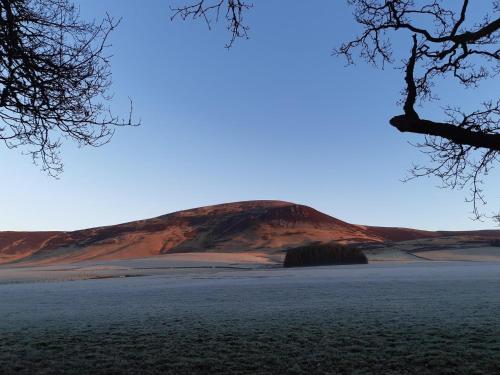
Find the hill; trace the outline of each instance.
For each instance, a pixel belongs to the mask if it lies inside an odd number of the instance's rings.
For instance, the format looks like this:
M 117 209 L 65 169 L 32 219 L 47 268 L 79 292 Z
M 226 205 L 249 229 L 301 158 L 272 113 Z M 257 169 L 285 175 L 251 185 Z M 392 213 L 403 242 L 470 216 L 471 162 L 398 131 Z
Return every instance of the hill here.
M 66 232 L 0 232 L 0 264 L 15 262 L 42 264 L 67 263 L 92 260 L 107 260 L 149 257 L 169 253 L 202 252 L 208 251 L 227 252 L 236 252 L 257 250 L 271 253 L 316 242 L 326 243 L 334 241 L 346 244 L 360 243 L 367 244 L 380 244 L 396 241 L 402 241 L 445 236 L 452 236 L 454 232 L 433 232 L 404 228 L 393 228 L 373 227 L 351 224 L 340 220 L 303 205 L 280 201 L 244 201 L 197 208 L 176 212 L 150 219 L 109 226 Z M 500 231 L 493 231 L 488 234 L 499 235 Z M 475 232 L 456 232 L 462 234 Z

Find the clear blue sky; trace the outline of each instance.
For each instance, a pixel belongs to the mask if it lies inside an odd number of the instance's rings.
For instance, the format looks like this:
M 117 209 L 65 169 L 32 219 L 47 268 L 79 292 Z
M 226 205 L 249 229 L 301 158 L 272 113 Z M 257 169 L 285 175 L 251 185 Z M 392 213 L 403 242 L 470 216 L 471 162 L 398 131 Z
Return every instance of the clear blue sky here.
M 390 68 L 378 70 L 363 63 L 346 68 L 343 60 L 331 56 L 332 48 L 355 34 L 357 29 L 350 15 L 351 11 L 343 1 L 322 2 L 320 8 L 301 1 L 288 1 L 286 9 L 280 10 L 281 0 L 256 1 L 247 18 L 251 27 L 250 40 L 239 40 L 230 51 L 223 48 L 229 37 L 222 23 L 211 32 L 200 22 L 169 21 L 171 1 L 87 0 L 80 2 L 83 17 L 100 17 L 106 12 L 124 19 L 112 36 L 114 111 L 127 113 L 128 95 L 133 98 L 135 113 L 142 121 L 142 127 L 119 129 L 110 145 L 96 149 L 64 146 L 65 171 L 59 180 L 48 177 L 31 164 L 29 158 L 16 151 L 0 148 L 3 170 L 0 194 L 3 198 L 0 217 L 0 230 L 67 230 L 111 224 L 151 217 L 182 209 L 239 200 L 276 199 L 305 204 L 349 222 L 373 225 L 413 227 L 427 229 L 476 229 L 493 227 L 491 222 L 482 223 L 469 220 L 471 206 L 464 202 L 466 192 L 437 189 L 439 181 L 431 178 L 401 183 L 412 163 L 426 160 L 408 142 L 420 138 L 398 133 L 387 123 L 390 117 L 401 112 L 396 103 L 402 84 L 401 72 Z M 479 94 L 445 83 L 442 104 L 465 104 L 478 101 Z M 500 207 L 500 173 L 493 171 L 485 181 L 490 211 Z M 499 80 L 486 84 L 480 95 L 492 95 Z

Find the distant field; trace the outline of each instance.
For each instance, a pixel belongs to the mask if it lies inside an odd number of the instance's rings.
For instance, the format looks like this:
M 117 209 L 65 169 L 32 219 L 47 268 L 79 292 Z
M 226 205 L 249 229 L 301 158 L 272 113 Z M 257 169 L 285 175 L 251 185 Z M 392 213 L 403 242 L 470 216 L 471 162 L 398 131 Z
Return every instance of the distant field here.
M 195 272 L 186 270 L 157 276 L 43 283 L 0 284 L 0 366 L 3 374 L 204 374 L 211 373 L 258 374 L 500 374 L 500 263 L 425 262 L 402 265 L 360 265 L 294 269 L 228 270 L 199 269 Z
M 413 254 L 430 260 L 441 261 L 451 261 L 449 260 L 458 261 L 500 261 L 500 247 L 479 247 L 460 249 L 441 250 L 414 252 Z
M 213 273 L 221 270 L 234 269 L 248 270 L 266 268 L 282 268 L 285 251 L 247 251 L 245 252 L 197 252 L 166 254 L 147 258 L 80 262 L 76 263 L 35 266 L 25 263 L 17 263 L 0 265 L 0 285 L 7 283 L 61 281 L 105 278 L 151 276 L 185 277 L 190 274 L 207 273 Z M 439 261 L 461 261 L 500 262 L 500 247 L 484 246 L 477 246 L 451 238 L 435 238 L 400 242 L 389 246 L 363 250 L 371 264 L 388 264 Z
M 405 262 L 428 261 L 475 261 L 479 262 L 500 261 L 500 247 L 489 246 L 488 241 L 479 241 L 466 236 L 462 237 L 443 237 L 405 241 L 394 243 L 387 246 L 373 249 L 366 249 L 365 252 L 370 262 L 374 263 L 383 262 Z

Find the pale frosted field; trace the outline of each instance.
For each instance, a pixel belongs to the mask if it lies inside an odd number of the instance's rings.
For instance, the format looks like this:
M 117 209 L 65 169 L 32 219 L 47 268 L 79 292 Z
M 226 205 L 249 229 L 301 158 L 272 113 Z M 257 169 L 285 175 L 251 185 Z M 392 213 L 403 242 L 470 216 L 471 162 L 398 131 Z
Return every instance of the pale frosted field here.
M 415 255 L 431 260 L 442 261 L 451 261 L 449 260 L 458 261 L 500 261 L 500 247 L 493 247 L 481 247 L 460 249 L 438 250 L 428 251 L 414 252 Z
M 500 263 L 454 262 L 419 262 L 407 264 L 378 264 L 292 269 L 272 268 L 254 269 L 222 268 L 170 269 L 154 276 L 85 280 L 0 284 L 0 360 L 1 374 L 205 374 L 210 373 L 255 374 L 492 374 L 500 372 Z
M 443 239 L 435 239 L 431 240 L 423 240 L 402 242 L 392 247 L 364 251 L 371 263 L 386 262 L 402 262 L 406 263 L 410 262 L 427 261 L 462 261 L 485 262 L 500 262 L 500 247 L 486 246 L 474 247 L 469 245 L 467 246 L 452 244 L 454 245 L 442 245 Z
M 189 277 L 201 272 L 210 273 L 225 269 L 247 269 L 277 267 L 281 267 L 284 254 L 269 255 L 258 252 L 213 253 L 204 252 L 202 253 L 185 253 L 171 254 L 145 258 L 108 261 L 83 262 L 70 264 L 61 264 L 49 266 L 33 266 L 22 264 L 0 266 L 0 285 L 5 284 L 25 282 L 72 281 L 77 280 L 107 278 L 120 278 L 159 275 L 174 277 Z
M 284 258 L 284 252 L 265 253 L 257 251 L 250 252 L 234 252 L 226 253 L 208 252 L 178 253 L 138 259 L 129 259 L 109 261 L 93 261 L 47 266 L 33 266 L 28 263 L 22 263 L 10 265 L 0 265 L 0 284 L 27 282 L 67 281 L 118 277 L 123 278 L 132 277 L 162 275 L 166 277 L 182 278 L 201 273 L 212 273 L 228 269 L 255 269 L 280 268 Z M 415 245 L 410 241 L 397 246 L 364 251 L 371 264 L 409 263 L 437 261 L 459 261 L 500 262 L 500 247 L 453 248 L 433 250 L 419 251 L 421 244 Z

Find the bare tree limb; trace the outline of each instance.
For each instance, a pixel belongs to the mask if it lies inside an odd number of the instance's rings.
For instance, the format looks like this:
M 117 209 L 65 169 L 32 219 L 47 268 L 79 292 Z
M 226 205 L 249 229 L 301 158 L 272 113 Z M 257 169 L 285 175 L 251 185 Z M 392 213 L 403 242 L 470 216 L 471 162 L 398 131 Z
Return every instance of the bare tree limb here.
M 217 22 L 222 11 L 227 24 L 227 28 L 231 35 L 230 41 L 226 44 L 226 48 L 230 48 L 238 37 L 248 39 L 248 34 L 249 28 L 244 22 L 243 13 L 254 6 L 243 0 L 200 0 L 193 4 L 176 7 L 171 7 L 173 14 L 171 17 L 172 20 L 180 16 L 182 20 L 191 19 L 195 20 L 201 18 L 211 30 L 212 21 Z
M 478 207 L 486 203 L 481 187 L 482 177 L 487 174 L 500 155 L 500 101 L 497 97 L 468 115 L 456 108 L 445 108 L 446 120 L 431 120 L 421 118 L 415 108 L 416 103 L 436 99 L 433 93 L 434 79 L 449 76 L 463 86 L 477 88 L 484 79 L 496 77 L 500 71 L 499 65 L 500 55 L 499 41 L 500 33 L 499 2 L 492 2 L 492 14 L 488 14 L 478 23 L 472 25 L 466 22 L 470 5 L 468 0 L 463 0 L 459 9 L 452 8 L 448 2 L 436 0 L 347 0 L 354 8 L 354 18 L 362 27 L 362 32 L 358 37 L 341 45 L 334 53 L 344 56 L 349 64 L 354 63 L 353 53 L 358 50 L 360 57 L 375 65 L 393 63 L 393 53 L 390 33 L 406 33 L 412 41 L 412 47 L 408 58 L 405 62 L 405 85 L 403 93 L 403 114 L 392 117 L 389 123 L 399 131 L 425 135 L 425 142 L 416 144 L 430 157 L 432 166 L 416 167 L 412 170 L 412 176 L 434 175 L 440 178 L 446 187 L 457 188 L 470 187 L 474 216 L 479 219 L 483 214 Z
M 121 119 L 111 113 L 106 104 L 112 98 L 108 91 L 111 84 L 110 56 L 106 54 L 108 37 L 119 23 L 108 15 L 101 22 L 84 22 L 80 20 L 77 8 L 66 0 L 0 0 L 0 140 L 9 148 L 20 148 L 31 156 L 33 160 L 51 175 L 56 176 L 63 171 L 59 151 L 63 138 L 71 139 L 80 145 L 98 147 L 110 141 L 116 126 L 133 125 L 131 117 L 132 105 L 127 118 Z

